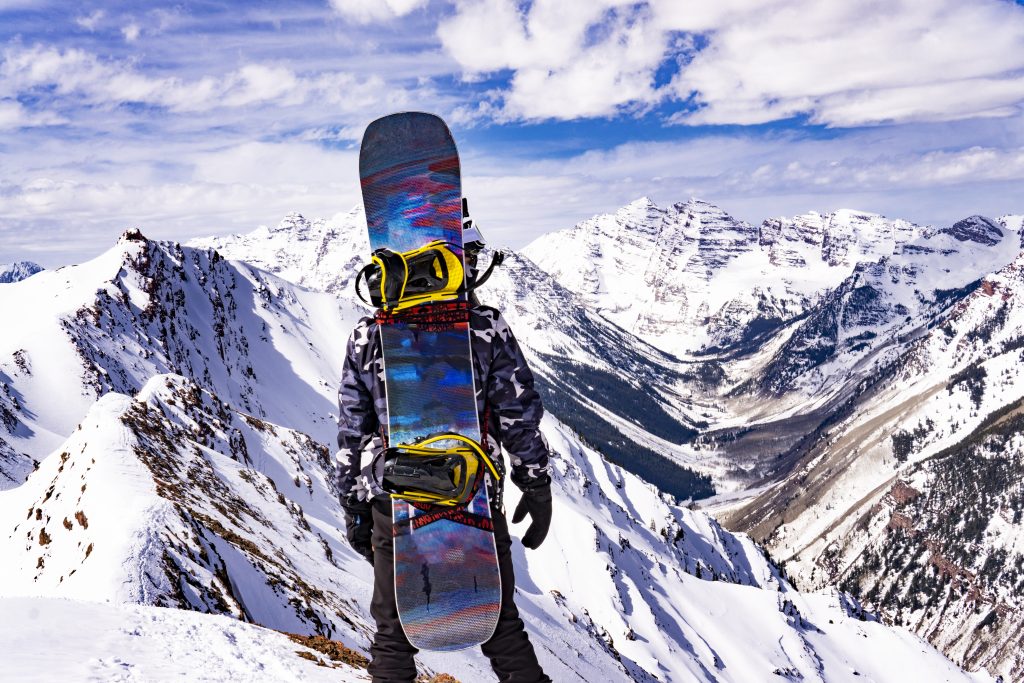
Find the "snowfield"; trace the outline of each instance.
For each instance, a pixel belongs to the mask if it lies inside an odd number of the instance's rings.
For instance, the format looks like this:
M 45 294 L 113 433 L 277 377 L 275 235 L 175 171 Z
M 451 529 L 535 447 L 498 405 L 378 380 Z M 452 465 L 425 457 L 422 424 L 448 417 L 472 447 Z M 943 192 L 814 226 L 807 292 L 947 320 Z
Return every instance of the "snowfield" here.
M 93 681 L 108 683 L 135 683 L 163 681 L 294 683 L 351 683 L 371 680 L 364 670 L 338 662 L 322 666 L 314 660 L 331 661 L 320 652 L 301 646 L 282 633 L 222 616 L 128 604 L 109 604 L 49 598 L 0 598 L 0 645 L 4 653 L 0 680 L 28 683 L 61 683 Z M 301 652 L 314 659 L 299 657 Z

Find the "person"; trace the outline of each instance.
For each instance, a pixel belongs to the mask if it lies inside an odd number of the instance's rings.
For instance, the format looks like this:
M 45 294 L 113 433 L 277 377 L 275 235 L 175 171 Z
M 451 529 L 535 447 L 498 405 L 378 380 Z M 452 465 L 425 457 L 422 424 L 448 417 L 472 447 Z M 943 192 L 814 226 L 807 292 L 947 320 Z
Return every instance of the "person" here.
M 339 415 L 337 484 L 346 514 L 348 540 L 353 548 L 374 566 L 374 588 L 370 611 L 378 626 L 371 648 L 369 671 L 375 683 L 413 683 L 417 674 L 414 657 L 418 651 L 408 640 L 399 619 L 395 596 L 391 499 L 376 483 L 380 478 L 373 475 L 374 457 L 384 446 L 383 434 L 388 422 L 381 342 L 377 324 L 373 318 L 360 319 L 348 342 L 339 395 Z M 543 409 L 531 371 L 511 331 L 498 310 L 480 304 L 472 295 L 469 320 L 477 409 L 492 460 L 500 459 L 500 446 L 510 455 L 512 481 L 524 492 L 511 520 L 516 524 L 529 515 L 532 521 L 521 541 L 525 547 L 535 549 L 546 539 L 552 513 L 551 482 L 548 469 L 549 449 L 539 430 Z M 501 608 L 495 634 L 480 646 L 500 681 L 523 683 L 550 683 L 539 663 L 514 602 L 514 576 L 510 537 L 499 484 L 498 493 L 492 501 L 492 515 L 501 584 Z M 471 282 L 476 276 L 477 259 L 485 241 L 469 220 L 464 226 L 464 251 Z

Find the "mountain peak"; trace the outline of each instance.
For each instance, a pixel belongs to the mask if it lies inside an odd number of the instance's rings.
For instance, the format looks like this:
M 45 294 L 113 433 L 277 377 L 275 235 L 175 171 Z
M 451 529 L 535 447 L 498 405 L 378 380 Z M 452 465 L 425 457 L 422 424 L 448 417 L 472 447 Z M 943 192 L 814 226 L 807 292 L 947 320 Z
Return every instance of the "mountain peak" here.
M 277 226 L 270 229 L 271 232 L 280 233 L 285 232 L 292 233 L 298 236 L 304 236 L 315 230 L 324 226 L 325 222 L 321 219 L 310 220 L 300 213 L 295 212 L 287 214 Z
M 1003 231 L 996 222 L 986 217 L 978 215 L 973 215 L 957 222 L 948 228 L 939 231 L 951 236 L 961 242 L 973 242 L 989 246 L 995 245 L 1002 241 L 1004 235 Z
M 600 224 L 611 218 L 611 223 L 608 227 L 614 224 L 613 232 L 618 232 L 624 230 L 631 230 L 657 222 L 659 217 L 665 212 L 660 208 L 649 197 L 645 196 L 631 202 L 610 214 L 599 215 L 580 225 L 588 225 L 593 222 Z
M 855 220 L 860 221 L 869 221 L 875 219 L 885 219 L 885 217 L 877 213 L 847 208 L 840 208 L 826 215 L 840 220 L 851 221 Z M 817 215 L 819 212 L 810 212 Z
M 700 211 L 725 212 L 719 206 L 710 202 L 694 197 L 690 197 L 686 202 L 678 202 L 673 205 L 676 209 L 681 211 L 686 209 Z
M 130 228 L 125 230 L 119 239 L 119 243 L 130 242 L 147 242 L 148 240 L 138 228 Z
M 644 196 L 632 201 L 625 206 L 624 209 L 657 208 L 657 206 L 651 198 L 647 196 Z
M 0 283 L 11 283 L 23 280 L 45 269 L 32 261 L 19 261 L 8 264 L 0 264 Z
M 318 218 L 312 220 L 297 212 L 287 214 L 275 227 L 263 226 L 250 233 L 190 240 L 189 246 L 214 249 L 227 258 L 247 262 L 298 284 L 331 293 L 348 292 L 355 274 L 364 263 L 370 249 L 361 207 L 356 207 L 346 213 L 339 213 L 329 220 Z
M 692 197 L 685 202 L 673 204 L 672 208 L 676 213 L 682 223 L 688 226 L 699 227 L 703 231 L 719 231 L 749 233 L 757 231 L 747 223 L 736 218 L 717 205 L 697 198 Z M 743 240 L 749 239 L 748 234 Z

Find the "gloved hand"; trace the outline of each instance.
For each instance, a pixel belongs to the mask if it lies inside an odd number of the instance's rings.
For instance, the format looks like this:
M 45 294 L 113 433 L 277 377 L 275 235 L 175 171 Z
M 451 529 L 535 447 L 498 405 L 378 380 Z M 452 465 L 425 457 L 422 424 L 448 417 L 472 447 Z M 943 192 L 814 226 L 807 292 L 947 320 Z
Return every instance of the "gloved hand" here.
M 523 545 L 528 548 L 535 549 L 540 546 L 545 539 L 549 529 L 552 513 L 552 498 L 550 482 L 539 486 L 523 490 L 523 495 L 514 512 L 512 519 L 512 523 L 518 523 L 522 521 L 528 512 L 532 520 L 522 540 Z
M 370 502 L 348 500 L 343 502 L 346 516 L 346 537 L 353 549 L 373 565 L 374 559 L 371 538 L 373 522 Z

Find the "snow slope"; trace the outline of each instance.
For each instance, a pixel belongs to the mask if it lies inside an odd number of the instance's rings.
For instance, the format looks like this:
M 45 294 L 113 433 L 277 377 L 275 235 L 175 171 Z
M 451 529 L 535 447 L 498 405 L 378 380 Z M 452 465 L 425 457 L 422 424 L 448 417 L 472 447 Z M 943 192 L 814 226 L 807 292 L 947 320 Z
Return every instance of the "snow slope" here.
M 574 439 L 570 431 L 548 419 L 544 431 L 555 452 L 556 510 L 548 541 L 520 565 L 517 551 L 517 583 L 521 594 L 530 598 L 528 623 L 544 637 L 533 642 L 557 642 L 565 621 L 602 639 L 634 681 L 769 681 L 775 676 L 806 681 L 883 680 L 955 681 L 972 679 L 905 630 L 893 629 L 868 619 L 854 602 L 835 592 L 811 595 L 795 592 L 747 536 L 729 534 L 705 514 L 666 504 L 655 488 L 612 465 Z M 510 490 L 506 505 L 513 508 L 518 496 Z M 545 618 L 537 618 L 536 603 L 544 604 Z
M 1021 435 L 1024 425 L 1017 417 L 1024 398 L 1021 349 L 1024 345 L 1024 257 L 1022 253 L 1012 263 L 985 277 L 920 336 L 894 349 L 895 358 L 874 368 L 878 379 L 843 417 L 818 434 L 795 475 L 776 484 L 736 514 L 737 526 L 755 529 L 804 585 L 817 586 L 840 583 L 887 611 L 897 622 L 911 625 L 970 667 L 986 666 L 1015 678 L 1024 672 L 1022 629 L 1024 622 L 1024 545 Z M 794 500 L 791 494 L 800 486 L 804 494 Z
M 4 653 L 1 678 L 10 681 L 54 683 L 73 681 L 205 681 L 218 683 L 231 681 L 352 683 L 371 679 L 361 668 L 328 660 L 323 654 L 292 641 L 286 635 L 229 618 L 145 606 L 104 604 L 69 600 L 34 598 L 0 598 L 0 648 Z
M 0 496 L 0 519 L 19 519 L 0 549 L 6 559 L 0 581 L 7 595 L 36 595 L 159 605 L 223 614 L 281 630 L 325 635 L 365 652 L 368 644 L 369 567 L 342 541 L 340 510 L 326 482 L 326 453 L 296 433 L 237 414 L 182 377 L 156 376 L 135 399 L 112 393 L 103 396 L 57 457 L 47 459 L 23 486 Z M 841 680 L 855 670 L 882 680 L 896 680 L 862 645 L 912 658 L 923 680 L 966 680 L 953 665 L 909 634 L 861 620 L 858 608 L 837 595 L 804 596 L 792 590 L 749 539 L 730 535 L 704 514 L 667 504 L 657 491 L 579 444 L 569 431 L 549 417 L 544 428 L 556 454 L 554 479 L 558 512 L 547 543 L 537 553 L 514 549 L 520 604 L 543 663 L 555 680 L 686 680 L 747 681 L 767 677 L 775 670 L 799 673 L 807 680 Z M 448 670 L 463 680 L 488 680 L 487 666 L 478 652 L 459 656 L 422 655 L 428 668 Z M 514 507 L 517 495 L 511 491 L 506 504 Z

